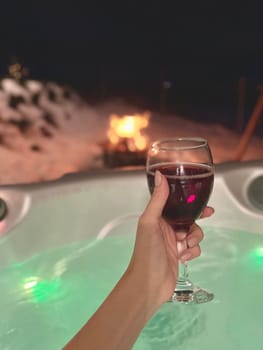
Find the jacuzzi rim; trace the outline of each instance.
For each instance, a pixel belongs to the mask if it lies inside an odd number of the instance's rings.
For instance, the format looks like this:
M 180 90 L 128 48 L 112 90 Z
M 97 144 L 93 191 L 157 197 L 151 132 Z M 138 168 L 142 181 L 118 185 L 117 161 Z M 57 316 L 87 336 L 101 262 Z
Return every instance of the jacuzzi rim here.
M 0 233 L 1 240 L 8 236 L 15 226 L 21 222 L 30 210 L 31 206 L 35 203 L 61 192 L 66 193 L 67 191 L 72 192 L 86 184 L 95 181 L 106 179 L 111 179 L 115 181 L 122 179 L 131 177 L 136 180 L 137 176 L 139 181 L 145 183 L 145 188 L 147 187 L 146 182 L 145 167 L 130 167 L 128 168 L 106 169 L 67 174 L 62 177 L 55 180 L 38 183 L 19 184 L 0 186 L 0 198 L 4 199 L 8 207 L 7 220 L 4 219 L 1 223 L 3 229 Z M 224 182 L 228 190 L 228 194 L 237 204 L 240 210 L 261 219 L 263 214 L 263 210 L 259 210 L 248 201 L 247 190 L 247 186 L 258 174 L 263 175 L 263 160 L 254 160 L 256 161 L 236 162 L 228 162 L 215 165 L 215 173 L 218 180 Z M 236 171 L 245 168 L 252 169 L 251 176 L 243 178 L 242 186 L 242 190 L 238 189 L 238 195 L 234 190 L 230 188 L 231 182 L 238 183 L 238 181 L 235 181 Z M 17 198 L 19 205 L 17 209 L 10 198 Z M 235 170 L 233 176 L 228 177 L 228 173 Z M 256 168 L 256 176 L 253 176 Z M 12 204 L 15 207 L 12 209 Z M 13 215 L 16 211 L 18 213 Z
M 258 211 L 258 210 L 262 212 L 263 214 L 263 200 L 262 203 L 261 203 L 251 197 L 251 188 L 255 182 L 261 178 L 263 179 L 263 168 L 261 173 L 260 171 L 256 176 L 252 176 L 249 178 L 246 184 L 246 185 L 245 191 L 247 199 L 252 206 Z
M 218 175 L 221 175 L 229 190 L 235 200 L 240 205 L 247 211 L 254 215 L 258 215 L 262 216 L 263 212 L 263 209 L 255 205 L 254 201 L 250 198 L 249 194 L 249 190 L 252 183 L 260 177 L 263 176 L 263 159 L 261 160 L 253 160 L 238 162 L 231 162 L 219 164 L 216 166 Z M 230 186 L 229 183 L 228 173 L 235 172 L 240 169 L 244 170 L 247 169 L 251 169 L 250 174 L 246 173 L 246 177 L 247 178 L 243 179 L 242 188 L 239 188 L 239 193 L 237 193 L 235 188 L 238 183 L 238 179 L 236 179 L 235 186 Z
M 41 182 L 23 183 L 12 184 L 0 185 L 0 189 L 18 189 L 26 190 L 29 188 L 33 191 L 37 189 L 41 189 L 48 186 L 56 186 L 59 184 L 65 184 L 69 182 L 85 181 L 86 180 L 102 178 L 106 178 L 110 176 L 116 177 L 123 176 L 137 175 L 145 174 L 146 166 L 133 166 L 129 167 L 124 167 L 111 169 L 107 168 L 99 169 L 92 169 L 90 170 L 71 173 L 67 173 L 58 178 Z M 240 162 L 238 161 L 232 161 L 214 164 L 215 176 L 235 170 L 239 168 L 260 167 L 263 173 L 263 159 L 261 160 L 249 160 Z

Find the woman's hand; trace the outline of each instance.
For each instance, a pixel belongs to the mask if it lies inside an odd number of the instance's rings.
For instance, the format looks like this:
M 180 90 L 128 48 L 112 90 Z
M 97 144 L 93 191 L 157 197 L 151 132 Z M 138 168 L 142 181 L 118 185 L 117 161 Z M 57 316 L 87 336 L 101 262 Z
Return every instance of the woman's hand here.
M 200 249 L 199 244 L 203 237 L 203 232 L 195 223 L 187 236 L 179 232 L 175 234 L 170 225 L 161 217 L 163 208 L 168 196 L 169 188 L 165 177 L 156 171 L 155 182 L 155 189 L 148 205 L 139 220 L 134 251 L 129 266 L 110 294 L 89 320 L 64 348 L 66 350 L 79 350 L 88 349 L 99 350 L 103 349 L 116 350 L 131 349 L 140 332 L 148 321 L 158 309 L 160 305 L 168 300 L 172 296 L 178 275 L 178 260 L 192 259 L 200 255 Z M 189 247 L 179 257 L 177 243 L 184 244 Z M 212 215 L 213 210 L 207 207 L 203 213 L 203 217 Z
M 149 203 L 139 220 L 137 231 L 135 246 L 132 258 L 127 271 L 133 273 L 140 275 L 142 280 L 146 285 L 149 296 L 156 299 L 157 307 L 171 298 L 175 287 L 178 276 L 178 264 L 179 260 L 184 261 L 193 259 L 199 256 L 201 251 L 199 244 L 203 238 L 203 232 L 197 224 L 193 224 L 188 235 L 181 232 L 175 233 L 172 228 L 162 217 L 162 211 L 167 199 L 169 193 L 169 189 L 166 178 L 160 172 L 156 171 L 155 180 L 155 188 Z M 213 214 L 213 209 L 208 207 L 202 212 L 202 217 L 207 217 Z M 178 250 L 178 244 L 188 248 L 179 253 Z

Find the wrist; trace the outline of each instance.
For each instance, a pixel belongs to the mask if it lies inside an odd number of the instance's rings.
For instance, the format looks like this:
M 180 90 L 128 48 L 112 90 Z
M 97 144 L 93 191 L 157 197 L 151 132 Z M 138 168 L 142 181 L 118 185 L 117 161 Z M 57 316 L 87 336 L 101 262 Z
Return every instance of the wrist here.
M 140 271 L 136 270 L 129 266 L 123 275 L 120 281 L 128 285 L 133 296 L 141 306 L 147 320 L 148 321 L 160 307 L 163 302 L 161 299 L 161 294 L 159 288 L 155 288 L 145 274 Z

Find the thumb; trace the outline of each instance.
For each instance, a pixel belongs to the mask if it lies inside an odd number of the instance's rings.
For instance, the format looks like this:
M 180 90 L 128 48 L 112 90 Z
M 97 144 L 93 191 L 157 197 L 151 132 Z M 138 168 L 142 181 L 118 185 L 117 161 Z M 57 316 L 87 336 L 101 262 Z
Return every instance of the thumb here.
M 152 216 L 159 217 L 162 215 L 162 211 L 165 204 L 167 200 L 169 193 L 169 188 L 166 177 L 160 173 L 161 172 L 157 170 L 155 173 L 155 186 L 150 200 L 144 212 L 144 216 L 148 215 L 152 217 Z

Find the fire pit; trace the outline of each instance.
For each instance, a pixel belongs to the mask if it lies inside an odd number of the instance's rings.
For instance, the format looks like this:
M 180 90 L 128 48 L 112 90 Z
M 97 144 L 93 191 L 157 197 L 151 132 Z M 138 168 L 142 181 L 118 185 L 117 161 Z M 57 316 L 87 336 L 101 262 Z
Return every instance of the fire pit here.
M 105 166 L 111 168 L 129 166 L 135 166 L 144 165 L 146 160 L 146 154 L 149 143 L 148 137 L 142 133 L 142 129 L 148 128 L 149 122 L 150 114 L 146 112 L 143 114 L 125 115 L 121 117 L 115 114 L 111 115 L 110 118 L 109 129 L 107 134 L 108 140 L 103 145 L 103 157 Z

